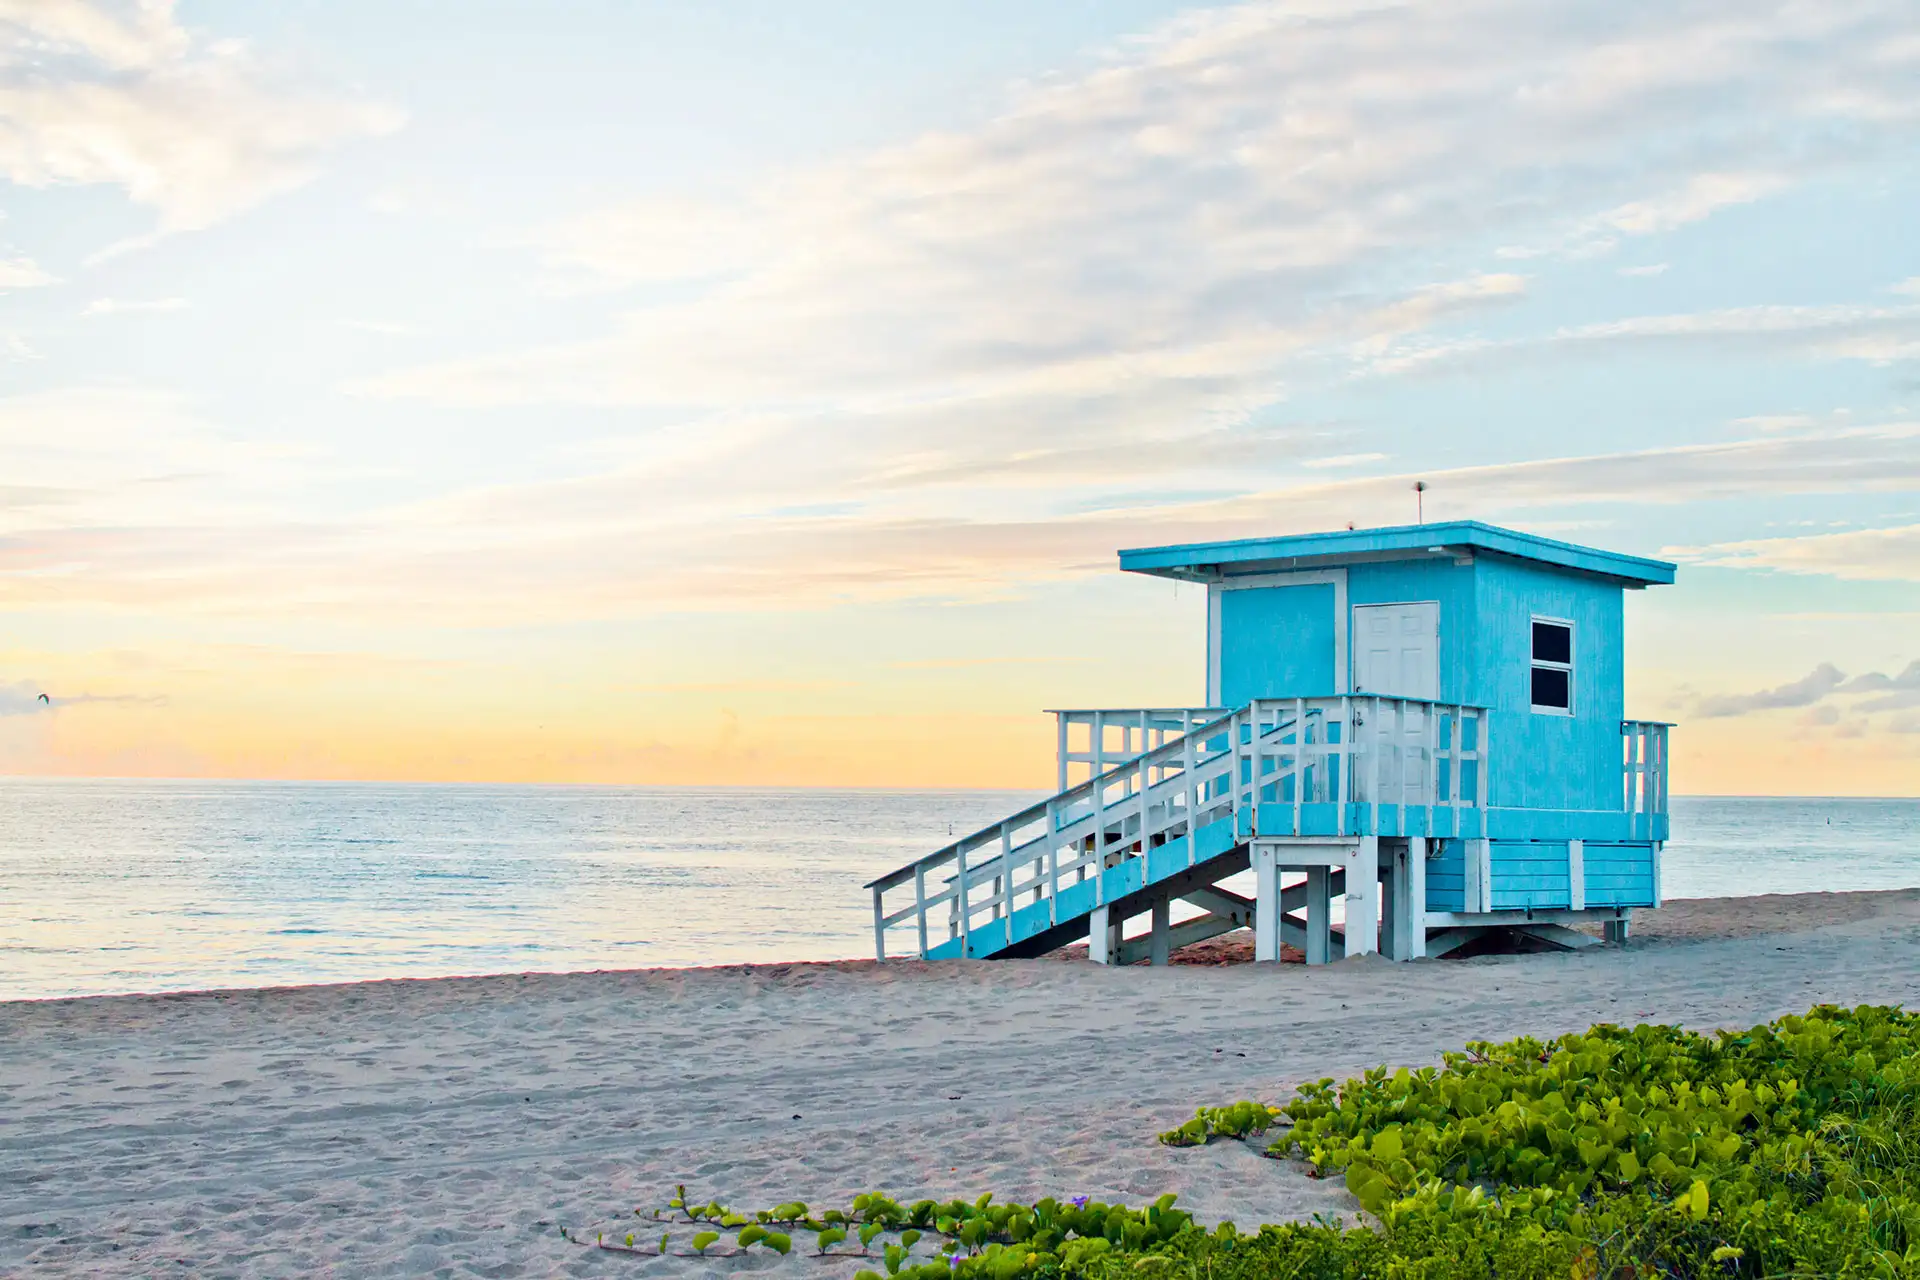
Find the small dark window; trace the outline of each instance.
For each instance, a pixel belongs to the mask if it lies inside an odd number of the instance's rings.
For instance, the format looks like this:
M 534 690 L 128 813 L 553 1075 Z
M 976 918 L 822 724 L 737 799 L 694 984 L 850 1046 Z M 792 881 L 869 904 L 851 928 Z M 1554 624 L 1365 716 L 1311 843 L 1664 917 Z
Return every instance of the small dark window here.
M 1545 662 L 1570 666 L 1572 659 L 1572 628 L 1562 624 L 1537 620 L 1532 623 L 1532 659 L 1537 662 Z
M 1561 620 L 1534 618 L 1531 623 L 1530 668 L 1530 698 L 1532 710 L 1540 714 L 1572 715 L 1573 624 Z

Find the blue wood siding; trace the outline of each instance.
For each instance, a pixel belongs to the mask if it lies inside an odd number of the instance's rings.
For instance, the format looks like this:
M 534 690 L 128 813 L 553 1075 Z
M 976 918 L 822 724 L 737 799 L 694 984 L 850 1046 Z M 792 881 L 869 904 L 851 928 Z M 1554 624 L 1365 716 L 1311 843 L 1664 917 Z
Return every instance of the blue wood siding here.
M 1567 908 L 1571 904 L 1568 847 L 1564 842 L 1494 840 L 1490 845 L 1492 878 L 1491 905 L 1494 910 L 1533 908 Z
M 1349 606 L 1435 601 L 1439 603 L 1439 700 L 1467 701 L 1473 667 L 1476 599 L 1474 565 L 1456 565 L 1450 557 L 1432 557 L 1427 559 L 1355 564 L 1348 568 Z M 1342 621 L 1349 629 L 1349 654 L 1353 653 L 1352 616 Z
M 1438 855 L 1429 859 L 1426 868 L 1427 909 L 1433 911 L 1465 911 L 1465 843 L 1460 840 L 1447 840 L 1442 845 Z
M 1654 855 L 1652 844 L 1600 843 L 1588 842 L 1584 848 L 1586 902 L 1588 906 L 1651 906 L 1654 900 Z
M 1335 692 L 1334 655 L 1335 648 L 1334 587 L 1330 584 L 1228 589 L 1221 593 L 1221 702 L 1228 707 L 1242 706 L 1254 698 L 1330 695 Z
M 1624 712 L 1623 591 L 1619 584 L 1485 555 L 1475 562 L 1476 612 L 1469 681 L 1463 699 L 1492 708 L 1491 804 L 1505 807 L 1568 810 L 1618 810 L 1622 803 L 1622 742 L 1619 727 Z M 1535 714 L 1531 709 L 1531 618 L 1537 615 L 1566 619 L 1574 623 L 1573 715 Z

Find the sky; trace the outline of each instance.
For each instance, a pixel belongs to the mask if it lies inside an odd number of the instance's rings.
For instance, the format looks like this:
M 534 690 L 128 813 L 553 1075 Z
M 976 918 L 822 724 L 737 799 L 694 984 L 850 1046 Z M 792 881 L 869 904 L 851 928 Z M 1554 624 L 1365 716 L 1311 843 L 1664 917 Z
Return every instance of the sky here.
M 1186 705 L 1205 695 L 1200 591 L 1116 572 L 1117 548 L 1410 521 L 1420 479 L 1428 518 L 1474 518 L 1681 564 L 1677 585 L 1628 596 L 1628 713 L 1675 721 L 1676 792 L 1920 795 L 1920 10 L 1909 0 L 1462 0 L 1446 3 L 1303 0 L 1199 8 L 1154 0 L 645 3 L 0 0 L 0 773 L 745 785 L 1042 786 L 1052 777 L 1050 706 Z

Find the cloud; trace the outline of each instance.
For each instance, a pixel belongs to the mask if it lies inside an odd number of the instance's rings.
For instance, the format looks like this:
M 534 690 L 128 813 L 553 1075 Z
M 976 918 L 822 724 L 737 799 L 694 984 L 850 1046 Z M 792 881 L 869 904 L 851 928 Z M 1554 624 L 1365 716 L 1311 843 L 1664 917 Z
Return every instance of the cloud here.
M 1838 691 L 1844 693 L 1876 693 L 1890 691 L 1920 691 L 1920 660 L 1916 660 L 1895 676 L 1890 677 L 1876 672 L 1864 674 L 1850 681 Z
M 1694 712 L 1701 719 L 1733 717 L 1763 710 L 1812 706 L 1836 690 L 1845 682 L 1846 676 L 1830 663 L 1823 663 L 1801 679 L 1769 689 L 1746 694 L 1709 696 L 1701 699 Z
M 1760 711 L 1804 707 L 1811 708 L 1800 720 L 1809 727 L 1831 726 L 1840 723 L 1844 713 L 1828 700 L 1834 698 L 1857 698 L 1846 714 L 1855 718 L 1848 723 L 1865 724 L 1864 716 L 1920 708 L 1920 660 L 1915 660 L 1894 677 L 1873 671 L 1850 679 L 1831 663 L 1822 663 L 1801 679 L 1754 693 L 1710 695 L 1699 698 L 1693 712 L 1700 719 L 1728 718 Z
M 310 179 L 323 152 L 349 138 L 385 133 L 399 126 L 400 116 L 390 108 L 296 87 L 299 79 L 290 69 L 265 62 L 239 41 L 199 42 L 175 19 L 171 0 L 119 5 L 72 0 L 0 0 L 0 175 L 24 187 L 109 183 L 157 214 L 157 234 L 204 228 Z
M 1849 580 L 1893 580 L 1920 581 L 1920 524 L 1790 537 L 1737 541 L 1694 547 L 1671 547 L 1664 553 L 1693 563 L 1747 569 L 1768 569 L 1786 573 L 1826 575 Z M 1909 486 L 1913 480 L 1910 466 L 1902 465 Z
M 59 279 L 44 270 L 27 258 L 17 257 L 9 260 L 0 260 L 0 289 L 15 289 L 39 287 L 59 283 Z
M 1669 268 L 1669 264 L 1663 262 L 1659 263 L 1617 268 L 1617 274 L 1628 277 L 1654 277 L 1665 273 Z
M 312 462 L 238 448 L 169 397 L 99 394 L 0 404 L 0 446 L 28 462 L 33 489 L 13 511 L 0 504 L 0 572 L 0 604 L 147 607 L 259 616 L 328 615 L 486 624 L 521 618 L 532 599 L 552 621 L 672 611 L 779 609 L 854 600 L 1006 598 L 1035 584 L 1112 572 L 1116 548 L 1409 520 L 1413 479 L 1426 480 L 1429 518 L 1471 516 L 1558 529 L 1580 505 L 1686 503 L 1776 494 L 1913 488 L 1920 484 L 1920 427 L 1897 426 L 1252 487 L 1228 445 L 1196 437 L 1163 455 L 1142 449 L 1142 475 L 1216 449 L 1220 489 L 1179 492 L 1161 484 L 1078 504 L 1055 490 L 933 469 L 910 476 L 861 476 L 862 460 L 835 449 L 808 455 L 771 449 L 751 468 L 734 462 L 755 424 L 737 423 L 738 439 L 696 430 L 603 474 L 470 490 L 398 506 L 304 517 L 277 495 L 294 473 L 312 479 Z M 115 422 L 145 423 L 142 453 L 116 446 Z M 1283 456 L 1304 442 L 1280 435 L 1269 446 Z
M 1807 358 L 1857 360 L 1882 365 L 1920 358 L 1920 305 L 1837 304 L 1833 305 L 1766 305 L 1626 318 L 1558 329 L 1547 333 L 1500 340 L 1470 338 L 1438 342 L 1420 340 L 1388 342 L 1370 365 L 1373 373 L 1479 367 L 1527 353 L 1564 354 L 1625 346 L 1700 347 L 1747 353 L 1781 351 Z
M 1584 2 L 1544 9 L 1520 0 L 1340 5 L 1300 0 L 1198 11 L 1015 94 L 988 120 L 719 190 L 683 191 L 601 207 L 530 233 L 527 246 L 565 285 L 613 291 L 617 317 L 590 337 L 401 367 L 352 386 L 359 395 L 467 406 L 572 405 L 642 407 L 656 424 L 631 434 L 622 464 L 595 478 L 458 495 L 409 514 L 444 534 L 486 508 L 527 547 L 644 536 L 714 570 L 692 589 L 708 600 L 742 586 L 734 539 L 774 539 L 837 559 L 751 582 L 754 592 L 981 590 L 994 564 L 1015 575 L 1107 563 L 1112 546 L 1191 529 L 1259 530 L 1407 517 L 1406 476 L 1296 485 L 1306 461 L 1357 457 L 1356 441 L 1283 424 L 1275 405 L 1356 376 L 1391 376 L 1534 348 L 1477 336 L 1477 326 L 1524 301 L 1531 282 L 1473 247 L 1532 242 L 1566 254 L 1598 235 L 1645 238 L 1850 165 L 1907 153 L 1920 135 L 1920 22 L 1904 2 L 1866 0 L 1845 7 L 1715 0 L 1676 8 Z M 1912 483 L 1919 464 L 1910 438 L 1884 432 L 1814 447 L 1745 441 L 1644 456 L 1599 454 L 1430 475 L 1438 510 L 1527 513 L 1565 502 L 1663 502 Z M 1889 360 L 1920 335 L 1920 306 L 1789 308 L 1614 321 L 1553 336 L 1554 350 L 1704 342 Z M 894 535 L 925 552 L 938 539 L 957 553 L 907 565 L 879 544 Z M 1116 533 L 1110 513 L 1151 509 L 1151 527 Z M 1125 503 L 1153 487 L 1216 501 Z M 769 515 L 832 506 L 832 519 Z M 1015 530 L 1033 553 L 1011 556 Z
M 65 707 L 90 704 L 146 705 L 165 705 L 165 698 L 134 695 L 97 695 L 86 693 L 75 695 L 48 695 L 37 685 L 27 682 L 0 684 L 0 717 L 14 717 L 49 713 Z
M 1774 173 L 1701 173 L 1693 176 L 1679 189 L 1651 199 L 1632 202 L 1602 214 L 1598 220 L 1601 224 L 1631 234 L 1642 235 L 1668 231 L 1701 220 L 1728 206 L 1751 203 L 1792 185 L 1785 175 Z
M 1517 294 L 1518 277 L 1468 273 L 1436 294 L 1411 273 L 1432 251 L 1512 234 L 1652 233 L 1783 188 L 1838 163 L 1896 153 L 1920 134 L 1910 7 L 1888 0 L 1833 7 L 1717 0 L 1675 9 L 1588 2 L 1543 9 L 1520 0 L 1335 5 L 1299 0 L 1210 10 L 1182 17 L 1117 49 L 1099 66 L 1032 85 L 975 130 L 937 134 L 731 190 L 674 194 L 591 211 L 540 233 L 532 245 L 557 272 L 614 288 L 675 284 L 596 339 L 411 368 L 364 384 L 367 393 L 462 403 L 588 403 L 802 409 L 888 399 L 939 405 L 993 388 L 1010 413 L 1087 391 L 1157 383 L 1190 421 L 1274 401 L 1292 368 L 1321 359 L 1371 359 L 1380 343 Z M 1051 412 L 1057 431 L 1093 433 L 1099 419 Z
M 1343 468 L 1384 460 L 1389 456 L 1378 452 L 1368 452 L 1303 459 L 1301 465 L 1308 468 L 1319 469 Z
M 1387 475 L 1341 474 L 1379 434 L 1288 422 L 1272 409 L 1300 386 L 1416 369 L 1433 352 L 1513 351 L 1473 329 L 1524 300 L 1531 281 L 1474 247 L 1526 241 L 1569 253 L 1583 235 L 1649 235 L 1845 164 L 1906 155 L 1920 131 L 1916 14 L 1893 0 L 1834 6 L 1708 0 L 1685 6 L 1297 2 L 1199 11 L 1015 95 L 991 119 L 720 191 L 684 192 L 609 206 L 534 233 L 530 247 L 560 280 L 617 292 L 619 318 L 590 338 L 401 368 L 357 386 L 362 394 L 450 403 L 644 406 L 644 424 L 589 459 L 593 474 L 468 488 L 413 502 L 315 513 L 272 453 L 244 450 L 178 400 L 130 393 L 0 404 L 0 449 L 21 442 L 39 499 L 0 522 L 0 567 L 0 600 L 491 621 L 524 617 L 531 599 L 556 618 L 911 596 L 1006 594 L 1029 583 L 1110 570 L 1116 546 L 1406 520 L 1415 477 L 1429 481 L 1428 511 L 1565 527 L 1581 505 L 1690 503 L 1776 494 L 1911 490 L 1920 485 L 1920 427 L 1908 422 L 1614 453 L 1539 433 L 1564 455 Z M 1920 307 L 1880 307 L 1759 309 L 1614 321 L 1553 336 L 1566 349 L 1632 342 L 1904 343 Z M 136 67 L 215 58 L 165 22 L 63 37 Z
M 99 298 L 88 304 L 84 311 L 86 315 L 118 314 L 137 312 L 162 312 L 182 310 L 188 306 L 188 301 L 180 296 L 149 300 L 125 300 L 109 298 Z

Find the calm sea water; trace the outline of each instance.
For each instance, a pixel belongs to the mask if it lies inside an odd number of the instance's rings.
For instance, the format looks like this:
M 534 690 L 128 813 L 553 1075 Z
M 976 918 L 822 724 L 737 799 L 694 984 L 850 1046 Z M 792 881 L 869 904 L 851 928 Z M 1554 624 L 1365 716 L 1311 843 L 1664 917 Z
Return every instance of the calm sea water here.
M 487 973 L 832 958 L 871 954 L 871 906 L 863 882 L 1029 801 L 1031 792 L 751 790 L 0 780 L 0 999 Z M 1677 799 L 1663 873 L 1669 897 L 1920 886 L 1920 801 Z

